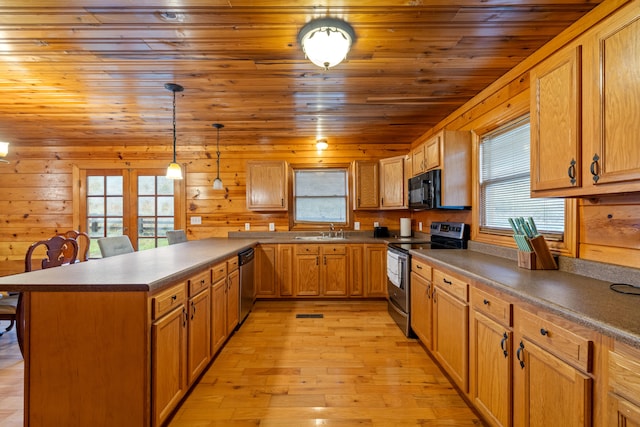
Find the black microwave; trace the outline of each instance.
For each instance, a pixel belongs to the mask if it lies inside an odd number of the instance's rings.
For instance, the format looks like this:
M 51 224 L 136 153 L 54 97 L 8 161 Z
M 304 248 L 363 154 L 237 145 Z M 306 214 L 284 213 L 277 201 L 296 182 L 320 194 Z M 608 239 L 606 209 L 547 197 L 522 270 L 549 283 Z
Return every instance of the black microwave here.
M 413 177 L 408 180 L 409 198 L 409 208 L 413 210 L 444 209 L 468 209 L 468 206 L 443 206 L 441 203 L 441 169 L 434 169 Z

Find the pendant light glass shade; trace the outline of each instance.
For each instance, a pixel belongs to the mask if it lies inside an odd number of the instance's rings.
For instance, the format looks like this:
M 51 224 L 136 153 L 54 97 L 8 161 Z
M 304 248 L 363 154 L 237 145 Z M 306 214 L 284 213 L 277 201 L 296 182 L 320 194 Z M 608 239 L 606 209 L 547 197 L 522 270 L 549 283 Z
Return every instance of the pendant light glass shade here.
M 224 125 L 216 123 L 211 125 L 217 129 L 217 144 L 216 148 L 217 162 L 217 176 L 213 183 L 213 189 L 220 190 L 225 189 L 222 181 L 220 178 L 220 160 L 219 139 L 220 129 L 224 127 Z
M 5 163 L 9 163 L 8 161 L 4 159 L 8 154 L 9 150 L 9 143 L 7 142 L 0 142 L 0 162 Z
M 355 38 L 355 33 L 352 27 L 346 22 L 342 20 L 333 18 L 324 18 L 311 21 L 304 26 L 299 33 L 298 40 L 305 54 L 310 61 L 316 65 L 326 70 L 337 65 L 345 59 Z
M 176 92 L 181 92 L 185 89 L 181 85 L 173 83 L 165 83 L 164 88 L 173 92 L 173 161 L 169 165 L 167 169 L 166 178 L 176 180 L 183 179 L 181 167 L 176 161 L 176 96 Z

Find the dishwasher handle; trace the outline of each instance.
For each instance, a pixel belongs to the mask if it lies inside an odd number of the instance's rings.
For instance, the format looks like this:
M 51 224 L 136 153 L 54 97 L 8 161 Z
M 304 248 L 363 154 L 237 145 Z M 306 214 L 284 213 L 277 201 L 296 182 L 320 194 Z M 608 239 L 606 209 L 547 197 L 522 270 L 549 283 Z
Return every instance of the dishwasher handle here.
M 255 254 L 253 247 L 238 253 L 238 261 L 240 266 L 245 265 L 253 261 Z

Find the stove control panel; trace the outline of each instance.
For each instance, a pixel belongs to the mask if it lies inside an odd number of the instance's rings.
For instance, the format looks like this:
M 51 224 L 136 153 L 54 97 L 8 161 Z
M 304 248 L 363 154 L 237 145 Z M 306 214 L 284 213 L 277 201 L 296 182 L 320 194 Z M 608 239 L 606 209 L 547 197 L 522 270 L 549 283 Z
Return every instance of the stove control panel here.
M 469 238 L 469 227 L 467 224 L 460 222 L 432 222 L 430 227 L 430 231 L 431 235 L 446 237 L 456 239 L 465 240 Z

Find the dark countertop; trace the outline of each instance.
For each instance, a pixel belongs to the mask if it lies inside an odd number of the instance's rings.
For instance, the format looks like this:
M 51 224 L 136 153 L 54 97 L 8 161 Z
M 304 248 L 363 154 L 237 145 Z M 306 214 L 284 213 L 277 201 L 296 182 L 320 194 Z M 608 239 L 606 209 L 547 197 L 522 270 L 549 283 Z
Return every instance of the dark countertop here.
M 433 264 L 457 273 L 565 317 L 577 323 L 584 325 L 634 346 L 640 348 L 640 296 L 620 294 L 609 289 L 611 283 L 557 270 L 529 270 L 518 267 L 516 261 L 469 250 L 411 250 L 412 255 L 425 259 Z
M 153 292 L 168 285 L 187 278 L 195 272 L 224 260 L 245 249 L 255 246 L 258 242 L 252 239 L 211 238 L 191 241 L 164 247 L 105 258 L 54 268 L 0 277 L 0 288 L 4 291 L 41 291 L 66 292 L 137 291 Z

